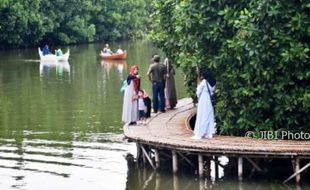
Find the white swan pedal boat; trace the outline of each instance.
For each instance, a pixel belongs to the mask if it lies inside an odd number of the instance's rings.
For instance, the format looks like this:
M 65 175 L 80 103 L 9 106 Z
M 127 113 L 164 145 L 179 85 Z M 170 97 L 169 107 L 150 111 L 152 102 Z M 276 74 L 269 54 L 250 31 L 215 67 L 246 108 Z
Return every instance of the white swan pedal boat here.
M 54 54 L 43 55 L 43 53 L 41 49 L 40 48 L 39 46 L 38 50 L 40 58 L 40 61 L 49 62 L 59 62 L 57 61 L 63 62 L 67 62 L 69 58 L 70 54 L 70 50 L 68 49 L 66 53 L 60 56 L 57 56 Z

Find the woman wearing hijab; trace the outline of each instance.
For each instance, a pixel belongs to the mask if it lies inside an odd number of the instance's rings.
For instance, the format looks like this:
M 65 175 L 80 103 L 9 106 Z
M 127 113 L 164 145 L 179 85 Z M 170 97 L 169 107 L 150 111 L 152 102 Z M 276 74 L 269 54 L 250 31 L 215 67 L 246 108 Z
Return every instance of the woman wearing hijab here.
M 138 107 L 138 92 L 140 88 L 140 77 L 138 74 L 138 65 L 134 65 L 130 67 L 130 72 L 127 78 L 127 83 L 128 85 L 125 90 L 124 95 L 123 104 L 122 121 L 130 125 L 137 124 L 135 123 L 139 120 Z
M 177 98 L 175 84 L 175 70 L 172 65 L 169 61 L 168 58 L 166 58 L 164 63 L 166 67 L 167 71 L 166 79 L 165 84 L 165 92 L 166 108 L 169 109 L 174 109 L 177 103 Z
M 202 72 L 202 73 L 201 81 L 197 88 L 196 94 L 199 99 L 198 100 L 197 112 L 195 125 L 194 132 L 194 136 L 190 138 L 193 139 L 197 140 L 203 138 L 212 138 L 215 131 L 215 130 L 214 108 L 211 101 L 211 96 L 213 95 L 215 88 L 216 80 L 211 76 L 211 72 L 210 72 L 206 70 Z

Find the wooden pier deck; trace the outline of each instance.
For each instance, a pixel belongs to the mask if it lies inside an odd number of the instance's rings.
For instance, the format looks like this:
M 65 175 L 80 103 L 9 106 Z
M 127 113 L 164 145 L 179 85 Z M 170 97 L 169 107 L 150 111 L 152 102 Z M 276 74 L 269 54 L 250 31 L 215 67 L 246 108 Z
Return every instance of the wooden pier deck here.
M 149 120 L 147 126 L 139 125 L 132 126 L 124 125 L 124 136 L 130 140 L 142 145 L 146 145 L 160 149 L 166 149 L 174 151 L 183 152 L 206 156 L 218 156 L 239 157 L 239 163 L 242 167 L 242 158 L 245 158 L 251 162 L 250 158 L 289 158 L 294 160 L 295 175 L 300 170 L 299 161 L 301 159 L 310 159 L 310 141 L 280 140 L 269 140 L 244 137 L 222 136 L 215 136 L 211 139 L 191 140 L 192 131 L 189 127 L 188 120 L 196 111 L 191 99 L 187 98 L 185 99 L 179 100 L 177 108 L 166 112 L 153 115 Z M 259 167 L 253 166 L 259 170 Z

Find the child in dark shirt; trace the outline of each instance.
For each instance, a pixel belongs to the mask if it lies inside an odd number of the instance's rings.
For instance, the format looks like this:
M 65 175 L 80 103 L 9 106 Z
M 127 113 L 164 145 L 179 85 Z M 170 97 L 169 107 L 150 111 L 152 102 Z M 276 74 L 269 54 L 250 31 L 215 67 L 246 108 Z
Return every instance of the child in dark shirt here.
M 143 99 L 146 107 L 146 111 L 145 115 L 146 113 L 146 118 L 149 118 L 151 115 L 151 100 L 148 95 L 146 91 L 144 89 L 143 92 Z

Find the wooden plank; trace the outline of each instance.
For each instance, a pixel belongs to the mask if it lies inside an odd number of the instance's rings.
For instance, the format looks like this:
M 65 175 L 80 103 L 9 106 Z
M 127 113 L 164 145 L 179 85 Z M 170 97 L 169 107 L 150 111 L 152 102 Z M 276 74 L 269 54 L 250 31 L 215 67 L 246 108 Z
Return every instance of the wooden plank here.
M 255 169 L 260 172 L 263 173 L 263 171 L 254 161 L 247 157 L 244 158 L 246 158 L 248 162 L 250 162 Z
M 190 165 L 194 168 L 195 167 L 193 163 L 185 156 L 181 153 L 179 152 L 178 151 L 178 155 L 180 155 L 182 159 L 183 159 Z
M 144 146 L 141 146 L 142 151 L 149 162 L 149 163 L 152 167 L 153 169 L 157 169 L 156 168 L 153 163 L 146 150 L 145 150 Z
M 310 161 L 308 164 L 303 167 L 299 170 L 297 171 L 288 178 L 287 179 L 283 181 L 283 183 L 287 183 L 289 181 L 293 178 L 301 173 L 309 167 L 310 167 Z

